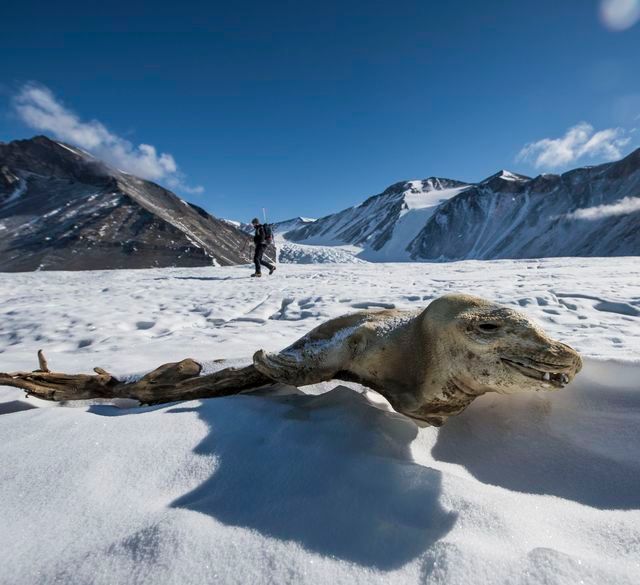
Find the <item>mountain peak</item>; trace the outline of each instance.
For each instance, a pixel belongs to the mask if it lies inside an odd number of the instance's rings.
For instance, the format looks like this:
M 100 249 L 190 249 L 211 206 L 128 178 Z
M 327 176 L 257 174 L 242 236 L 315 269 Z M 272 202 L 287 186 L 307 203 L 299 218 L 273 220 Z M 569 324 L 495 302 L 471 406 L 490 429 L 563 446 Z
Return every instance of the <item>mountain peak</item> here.
M 31 172 L 38 173 L 44 176 L 73 179 L 86 183 L 103 185 L 107 182 L 113 181 L 116 172 L 111 167 L 79 149 L 53 140 L 45 135 L 38 135 L 31 138 L 0 144 L 0 158 L 5 166 L 16 169 L 27 169 Z
M 493 182 L 497 180 L 516 182 L 523 182 L 531 180 L 531 178 L 527 176 L 517 173 L 515 173 L 505 169 L 501 169 L 501 170 L 485 179 L 478 184 L 482 184 L 481 185 Z
M 52 139 L 45 135 L 38 135 L 21 142 L 22 142 L 35 144 L 43 148 L 49 149 L 61 156 L 67 156 L 72 155 L 91 162 L 98 162 L 98 159 L 90 153 L 76 146 L 60 141 Z M 104 167 L 109 167 L 106 163 L 100 161 L 100 165 Z
M 466 185 L 466 183 L 451 179 L 431 176 L 421 181 L 415 181 L 412 183 L 421 183 L 422 191 L 442 190 L 462 187 Z
M 45 135 L 36 135 L 31 138 L 19 142 L 30 142 L 30 141 L 43 144 L 52 145 L 57 144 L 57 142 Z

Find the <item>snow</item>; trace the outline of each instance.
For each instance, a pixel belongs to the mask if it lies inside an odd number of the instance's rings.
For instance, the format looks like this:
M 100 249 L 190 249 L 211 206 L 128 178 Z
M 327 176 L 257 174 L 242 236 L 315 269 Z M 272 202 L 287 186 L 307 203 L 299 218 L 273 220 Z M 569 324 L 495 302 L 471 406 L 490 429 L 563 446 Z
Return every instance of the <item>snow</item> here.
M 499 174 L 499 175 L 501 179 L 509 181 L 525 181 L 528 179 L 520 175 L 515 174 L 507 170 L 502 169 Z
M 286 234 L 290 231 L 298 229 L 316 221 L 316 219 L 304 217 L 297 217 L 287 220 L 286 220 L 272 224 L 276 238 L 286 237 Z M 250 224 L 246 226 L 250 232 L 254 232 L 252 227 Z
M 65 144 L 60 142 L 56 142 L 57 145 L 61 147 L 70 152 L 76 155 L 80 154 L 79 153 L 78 151 Z
M 480 182 L 479 184 L 486 184 L 498 179 L 511 182 L 526 182 L 530 180 L 530 178 L 504 169 L 501 170 Z
M 12 193 L 10 193 L 4 201 L 2 205 L 6 209 L 10 205 L 12 205 L 22 197 L 26 193 L 27 187 L 27 182 L 22 178 Z
M 331 382 L 301 389 L 129 409 L 100 404 L 59 405 L 26 398 L 16 389 L 0 388 L 0 540 L 2 585 L 55 583 L 74 584 L 390 584 L 637 584 L 640 579 L 640 266 L 638 258 L 557 258 L 537 260 L 416 264 L 280 265 L 272 278 L 248 279 L 251 267 L 0 274 L 0 371 L 35 368 L 35 351 L 43 346 L 53 370 L 89 372 L 98 365 L 123 378 L 187 356 L 205 362 L 206 372 L 220 367 L 213 359 L 246 362 L 257 348 L 276 352 L 327 319 L 359 308 L 392 307 L 417 310 L 442 293 L 472 292 L 520 309 L 555 337 L 581 350 L 586 366 L 575 382 L 561 392 L 482 397 L 441 428 L 422 428 L 391 410 L 382 397 L 357 385 Z
M 76 147 L 71 147 L 65 144 L 60 142 L 55 143 L 59 146 L 76 155 L 83 156 L 87 156 L 91 158 L 95 158 L 93 155 L 86 151 L 80 148 Z
M 435 207 L 469 187 L 467 186 L 451 189 L 436 189 L 425 191 L 418 190 L 420 186 L 412 188 L 404 193 L 404 199 L 408 210 L 431 208 Z M 420 184 L 420 181 L 413 182 Z
M 366 250 L 359 256 L 369 261 L 401 261 L 410 259 L 407 247 L 425 225 L 440 204 L 466 190 L 469 186 L 449 189 L 437 189 L 415 192 L 411 190 L 404 193 L 404 201 L 406 205 L 406 209 L 402 211 L 394 226 L 393 233 L 390 239 L 381 250 Z
M 365 261 L 358 258 L 358 254 L 362 251 L 362 247 L 345 245 L 341 246 L 326 246 L 299 244 L 280 239 L 276 235 L 276 245 L 279 262 L 289 264 L 317 264 L 321 263 L 340 264 L 346 264 L 361 263 Z
M 440 179 L 431 178 L 424 180 L 413 180 L 404 182 L 400 188 L 368 199 L 359 205 L 330 216 L 317 220 L 319 229 L 313 230 L 301 243 L 321 249 L 313 262 L 332 262 L 330 248 L 340 248 L 341 262 L 348 262 L 343 253 L 354 254 L 360 260 L 375 262 L 401 262 L 410 260 L 410 253 L 407 249 L 409 245 L 418 235 L 440 204 L 452 198 L 471 187 L 465 184 L 452 188 L 444 188 Z M 285 240 L 289 240 L 288 231 L 303 227 L 303 224 L 293 222 L 282 222 Z M 298 249 L 293 249 L 296 253 L 288 252 L 283 261 L 296 262 Z M 313 253 L 308 248 L 301 257 L 306 258 Z
M 275 224 L 274 241 L 276 248 L 278 262 L 288 264 L 319 264 L 323 263 L 336 264 L 350 264 L 364 262 L 357 257 L 362 250 L 360 246 L 346 245 L 333 245 L 329 246 L 302 244 L 291 242 L 286 239 L 289 231 L 297 229 L 316 220 L 312 218 L 298 217 Z M 249 225 L 249 231 L 253 231 Z

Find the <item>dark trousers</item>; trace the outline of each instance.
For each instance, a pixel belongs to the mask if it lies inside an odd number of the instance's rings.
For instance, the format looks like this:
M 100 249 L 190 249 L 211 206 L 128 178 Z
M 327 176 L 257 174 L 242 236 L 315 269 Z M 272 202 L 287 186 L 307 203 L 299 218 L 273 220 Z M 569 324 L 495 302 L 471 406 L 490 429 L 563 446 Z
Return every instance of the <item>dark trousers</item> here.
M 254 257 L 255 269 L 256 273 L 261 273 L 261 265 L 264 266 L 270 270 L 271 270 L 275 267 L 272 264 L 264 260 L 263 259 L 263 255 L 266 250 L 267 245 L 263 244 L 257 244 L 255 247 Z

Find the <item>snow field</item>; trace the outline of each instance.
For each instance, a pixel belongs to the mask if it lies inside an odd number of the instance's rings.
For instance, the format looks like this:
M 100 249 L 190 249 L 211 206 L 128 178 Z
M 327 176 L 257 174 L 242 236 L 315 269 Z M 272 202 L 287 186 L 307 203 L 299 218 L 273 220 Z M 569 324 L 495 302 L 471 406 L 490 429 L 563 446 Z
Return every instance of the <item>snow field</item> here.
M 332 382 L 306 388 L 133 409 L 101 405 L 55 405 L 28 398 L 15 389 L 0 388 L 0 549 L 3 559 L 0 584 L 250 583 L 583 584 L 638 584 L 640 578 L 640 263 L 636 257 L 416 264 L 280 266 L 274 276 L 249 280 L 250 267 L 66 273 L 0 274 L 0 371 L 35 368 L 37 348 L 45 348 L 52 369 L 89 372 L 96 364 L 121 377 L 147 371 L 162 363 L 189 356 L 205 362 L 207 372 L 220 366 L 213 359 L 247 360 L 256 349 L 279 350 L 328 318 L 366 307 L 418 308 L 447 292 L 472 292 L 524 310 L 555 337 L 578 348 L 586 358 L 584 370 L 570 387 L 558 392 L 483 397 L 440 429 L 416 427 L 409 419 L 390 411 L 383 398 L 357 385 Z

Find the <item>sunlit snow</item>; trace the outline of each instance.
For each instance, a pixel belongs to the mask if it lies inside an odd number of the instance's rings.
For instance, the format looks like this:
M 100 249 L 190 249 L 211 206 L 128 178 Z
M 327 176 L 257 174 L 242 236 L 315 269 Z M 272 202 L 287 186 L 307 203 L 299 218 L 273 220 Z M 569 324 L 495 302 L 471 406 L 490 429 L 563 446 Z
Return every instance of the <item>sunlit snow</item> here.
M 215 359 L 245 363 L 257 348 L 278 351 L 326 319 L 362 308 L 394 307 L 417 310 L 444 293 L 467 291 L 524 311 L 554 337 L 574 346 L 585 356 L 585 368 L 572 385 L 558 392 L 483 397 L 440 429 L 416 427 L 410 420 L 391 411 L 382 397 L 355 384 L 332 382 L 306 388 L 131 409 L 103 405 L 43 403 L 11 388 L 0 388 L 0 549 L 3 557 L 0 584 L 133 584 L 316 584 L 605 584 L 638 585 L 640 573 L 640 258 L 557 259 L 427 264 L 280 265 L 274 276 L 250 280 L 251 267 L 0 274 L 0 372 L 36 368 L 36 350 L 43 347 L 53 370 L 88 373 L 98 365 L 123 378 L 187 356 L 205 362 L 206 372 L 222 366 Z

